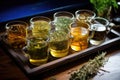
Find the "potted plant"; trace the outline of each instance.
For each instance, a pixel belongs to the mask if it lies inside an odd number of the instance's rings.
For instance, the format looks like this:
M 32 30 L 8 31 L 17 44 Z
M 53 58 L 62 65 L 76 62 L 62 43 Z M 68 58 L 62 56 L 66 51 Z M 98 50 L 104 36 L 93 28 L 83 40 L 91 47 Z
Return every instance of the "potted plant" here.
M 115 0 L 90 0 L 90 3 L 94 4 L 93 5 L 93 7 L 95 11 L 97 14 L 97 16 L 103 17 L 109 19 L 110 20 L 111 15 L 111 11 L 114 10 L 116 10 L 118 7 L 117 1 Z

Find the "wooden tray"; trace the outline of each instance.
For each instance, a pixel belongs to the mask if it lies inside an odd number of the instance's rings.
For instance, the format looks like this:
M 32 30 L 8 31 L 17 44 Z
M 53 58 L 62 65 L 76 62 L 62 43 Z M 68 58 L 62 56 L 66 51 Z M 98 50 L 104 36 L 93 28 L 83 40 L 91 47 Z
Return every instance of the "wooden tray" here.
M 18 65 L 28 76 L 35 76 L 39 74 L 41 74 L 45 72 L 55 68 L 62 65 L 72 62 L 86 56 L 91 55 L 91 54 L 105 49 L 113 45 L 118 44 L 116 43 L 120 41 L 120 34 L 114 30 L 110 30 L 112 31 L 108 34 L 105 42 L 97 46 L 92 46 L 82 51 L 74 53 L 75 54 L 70 54 L 67 56 L 62 58 L 50 60 L 48 63 L 38 66 L 39 67 L 31 66 L 30 64 L 27 57 L 25 57 L 25 55 L 22 50 L 13 50 L 8 44 L 5 38 L 4 32 L 3 34 L 1 34 L 0 39 L 0 41 L 1 39 L 0 44 L 6 53 L 8 53 Z

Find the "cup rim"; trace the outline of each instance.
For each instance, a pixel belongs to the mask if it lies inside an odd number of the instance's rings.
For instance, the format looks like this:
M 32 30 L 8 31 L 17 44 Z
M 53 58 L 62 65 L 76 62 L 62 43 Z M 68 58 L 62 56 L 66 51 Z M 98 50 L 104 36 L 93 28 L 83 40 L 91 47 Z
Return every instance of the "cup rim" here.
M 92 16 L 93 18 L 97 15 L 96 14 L 94 11 L 86 9 L 83 9 L 75 11 L 75 16 L 77 17 L 78 12 L 82 11 L 89 12 L 90 12 L 94 15 Z
M 37 21 L 42 20 L 49 22 L 51 21 L 51 19 L 45 16 L 35 16 L 30 19 L 30 23 L 33 23 Z
M 105 21 L 106 21 L 106 25 L 104 26 L 108 26 L 110 22 L 105 18 L 101 17 L 95 17 L 94 20 L 97 19 L 101 19 Z
M 55 20 L 56 15 L 65 13 L 66 14 L 72 15 L 71 16 L 71 18 L 74 19 L 75 18 L 73 13 L 66 11 L 57 11 L 59 12 L 55 12 L 53 15 L 53 16 Z
M 76 20 L 75 22 L 73 22 L 68 26 L 71 26 L 75 24 L 76 26 L 77 24 Z M 89 23 L 85 23 L 81 22 L 83 24 L 87 25 L 89 29 L 90 25 Z M 80 25 L 79 24 L 79 26 L 80 26 Z M 83 26 L 82 25 L 82 27 L 83 27 Z
M 18 24 L 22 24 L 26 26 L 24 27 L 28 27 L 28 23 L 27 23 L 24 21 L 11 21 L 7 23 L 6 22 L 5 28 L 8 29 L 9 27 L 9 25 Z

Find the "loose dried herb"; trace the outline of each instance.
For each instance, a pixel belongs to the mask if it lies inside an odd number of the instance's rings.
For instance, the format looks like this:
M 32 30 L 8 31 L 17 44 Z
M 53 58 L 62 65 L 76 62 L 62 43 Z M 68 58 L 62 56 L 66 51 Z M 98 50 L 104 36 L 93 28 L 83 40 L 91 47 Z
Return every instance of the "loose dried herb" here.
M 56 21 L 55 20 L 56 29 L 59 30 L 64 30 L 65 32 L 69 32 L 70 28 L 69 26 L 73 21 L 73 19 L 69 17 L 63 16 L 62 17 L 58 17 Z
M 69 42 L 69 37 L 67 33 L 61 30 L 58 30 L 54 31 L 54 32 L 50 34 L 50 44 L 49 42 L 50 48 L 51 48 L 55 50 L 63 50 L 68 48 Z
M 101 67 L 104 66 L 104 65 L 107 60 L 105 57 L 106 52 L 101 52 L 103 53 L 97 56 L 92 60 L 89 60 L 88 63 L 87 63 L 84 65 L 78 70 L 72 73 L 71 72 L 71 76 L 69 80 L 89 80 L 95 76 L 98 72 L 98 69 L 99 71 Z

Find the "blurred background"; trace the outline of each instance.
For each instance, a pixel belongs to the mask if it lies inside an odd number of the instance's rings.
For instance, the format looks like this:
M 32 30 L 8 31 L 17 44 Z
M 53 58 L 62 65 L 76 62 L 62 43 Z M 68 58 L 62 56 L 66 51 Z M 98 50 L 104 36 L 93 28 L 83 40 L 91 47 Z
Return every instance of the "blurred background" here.
M 0 0 L 0 22 L 5 22 L 10 20 L 19 19 L 17 18 L 22 18 L 30 16 L 32 16 L 45 13 L 55 11 L 61 10 L 65 10 L 65 8 L 67 8 L 66 10 L 70 10 L 70 9 L 72 10 L 70 11 L 79 9 L 84 8 L 90 8 L 89 3 L 90 5 L 89 0 Z M 77 7 L 76 9 L 74 8 Z

